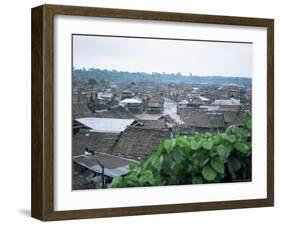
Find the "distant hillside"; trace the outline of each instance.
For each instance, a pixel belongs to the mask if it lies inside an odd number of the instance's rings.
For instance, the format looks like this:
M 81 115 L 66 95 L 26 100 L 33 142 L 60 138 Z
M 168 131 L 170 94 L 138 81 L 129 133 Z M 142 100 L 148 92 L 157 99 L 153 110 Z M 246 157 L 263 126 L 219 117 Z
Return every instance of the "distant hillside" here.
M 130 72 L 111 70 L 104 70 L 91 68 L 87 70 L 85 69 L 74 69 L 73 72 L 74 79 L 79 80 L 86 80 L 94 78 L 99 81 L 110 81 L 115 83 L 126 82 L 124 83 L 137 82 L 152 82 L 159 83 L 159 82 L 167 84 L 170 83 L 180 83 L 203 84 L 226 84 L 228 83 L 240 85 L 248 87 L 251 87 L 252 79 L 245 77 L 238 77 L 216 76 L 201 76 L 197 75 L 189 76 L 183 75 L 180 73 L 173 74 L 159 73 L 152 73 L 152 74 L 141 72 L 133 72 L 135 73 Z

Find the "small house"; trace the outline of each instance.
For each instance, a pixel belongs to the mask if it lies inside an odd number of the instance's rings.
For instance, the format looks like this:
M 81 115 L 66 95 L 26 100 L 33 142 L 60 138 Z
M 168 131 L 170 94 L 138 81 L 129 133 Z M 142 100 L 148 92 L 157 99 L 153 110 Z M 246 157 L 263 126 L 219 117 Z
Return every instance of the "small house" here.
M 162 114 L 164 110 L 164 101 L 161 97 L 155 96 L 152 97 L 147 100 L 147 104 L 146 111 L 148 114 Z
M 134 98 L 126 98 L 121 101 L 120 100 L 120 105 L 125 107 L 131 112 L 135 114 L 140 114 L 142 113 L 144 108 L 142 100 L 141 100 Z
M 189 117 L 185 119 L 184 124 L 180 126 L 180 133 L 190 135 L 195 133 L 196 132 L 206 133 L 207 132 L 221 132 L 225 131 L 226 127 L 226 125 L 224 119 L 224 115 L 220 113 L 197 112 L 196 112 L 193 112 Z
M 122 100 L 128 98 L 133 98 L 134 94 L 132 91 L 128 90 L 123 90 L 122 93 L 122 97 L 121 98 Z

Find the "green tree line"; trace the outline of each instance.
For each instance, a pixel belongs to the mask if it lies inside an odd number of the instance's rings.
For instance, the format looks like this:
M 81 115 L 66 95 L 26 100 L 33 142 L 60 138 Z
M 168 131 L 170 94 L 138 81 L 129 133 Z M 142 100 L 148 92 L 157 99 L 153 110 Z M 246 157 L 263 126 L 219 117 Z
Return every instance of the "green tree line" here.
M 204 84 L 208 84 L 210 85 L 215 84 L 219 84 L 232 83 L 245 86 L 250 88 L 252 82 L 251 78 L 243 77 L 216 76 L 190 76 L 184 75 L 180 73 L 160 73 L 156 72 L 152 73 L 138 72 L 131 72 L 101 69 L 92 68 L 88 69 L 77 69 L 73 68 L 73 73 L 74 79 L 83 80 L 95 79 L 98 81 L 104 80 L 105 81 L 109 81 L 113 82 L 120 83 L 120 81 L 129 83 L 134 82 L 153 82 L 158 83 L 160 82 L 168 84 L 169 83 L 181 83 Z

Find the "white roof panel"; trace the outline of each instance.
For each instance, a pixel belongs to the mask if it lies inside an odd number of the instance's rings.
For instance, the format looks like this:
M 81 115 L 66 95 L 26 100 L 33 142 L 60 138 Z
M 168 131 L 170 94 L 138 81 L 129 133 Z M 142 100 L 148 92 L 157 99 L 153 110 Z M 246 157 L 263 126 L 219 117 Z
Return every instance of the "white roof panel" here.
M 216 105 L 240 105 L 240 100 L 238 99 L 239 100 L 232 98 L 229 99 L 215 100 L 213 104 Z
M 209 99 L 202 96 L 199 96 L 199 98 L 203 101 L 209 101 Z
M 113 94 L 112 93 L 102 92 L 98 92 L 97 95 L 97 97 L 102 99 L 103 98 L 112 98 Z
M 79 118 L 75 120 L 86 126 L 90 128 L 91 128 L 90 132 L 102 132 L 107 133 L 105 132 L 112 133 L 119 133 L 123 131 L 136 120 L 134 119 L 124 119 L 106 118 L 102 118 L 91 117 L 87 118 Z
M 219 108 L 219 106 L 215 105 L 201 105 L 203 106 L 199 106 L 199 108 L 206 109 L 208 111 L 217 111 Z
M 143 102 L 141 100 L 134 98 L 127 98 L 121 101 L 120 102 L 125 104 L 130 103 L 137 103 L 141 104 Z
M 179 104 L 188 104 L 189 102 L 190 101 L 183 99 L 185 100 L 180 101 Z

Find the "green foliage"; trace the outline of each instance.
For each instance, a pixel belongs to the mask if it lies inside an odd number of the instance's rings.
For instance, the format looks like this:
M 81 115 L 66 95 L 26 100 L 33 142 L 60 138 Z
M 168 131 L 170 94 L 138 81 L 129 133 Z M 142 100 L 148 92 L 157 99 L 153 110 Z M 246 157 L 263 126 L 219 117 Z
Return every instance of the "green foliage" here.
M 192 88 L 186 88 L 184 91 L 184 92 L 189 93 L 193 92 L 192 91 Z
M 221 160 L 221 159 L 217 157 L 218 158 L 213 158 L 211 161 L 211 165 L 212 167 L 217 173 L 224 174 L 225 169 L 224 166 L 224 161 Z
M 151 157 L 144 161 L 130 165 L 130 173 L 122 177 L 114 178 L 109 187 L 131 187 L 152 186 L 169 185 L 196 184 L 220 182 L 247 181 L 251 180 L 251 119 L 246 119 L 242 127 L 230 127 L 223 133 L 216 134 L 208 133 L 204 134 L 196 133 L 192 136 L 178 136 L 173 139 L 168 139 L 163 142 Z
M 88 85 L 93 86 L 98 84 L 97 80 L 93 78 L 92 78 L 88 80 Z
M 202 170 L 202 174 L 205 180 L 206 179 L 208 181 L 212 181 L 216 178 L 217 174 L 215 170 L 211 167 L 208 165 L 206 165 Z
M 179 73 L 161 73 L 153 72 L 155 73 L 135 72 L 131 72 L 111 70 L 104 69 L 104 70 L 99 69 L 95 68 L 90 68 L 86 70 L 85 68 L 77 69 L 73 68 L 73 78 L 77 80 L 88 80 L 93 78 L 99 82 L 103 81 L 102 80 L 114 82 L 118 82 L 122 81 L 126 83 L 138 82 L 142 82 L 165 83 L 165 84 L 174 83 L 205 84 L 219 84 L 232 83 L 245 86 L 250 88 L 252 83 L 252 78 L 242 77 L 216 76 L 203 76 L 195 75 L 191 77 L 189 76 L 183 75 Z M 193 89 L 186 89 L 185 92 L 191 92 Z
M 228 159 L 229 155 L 230 155 L 232 150 L 230 146 L 227 146 L 223 144 L 219 144 L 216 148 L 216 151 L 219 157 L 222 161 L 226 161 L 224 160 Z

